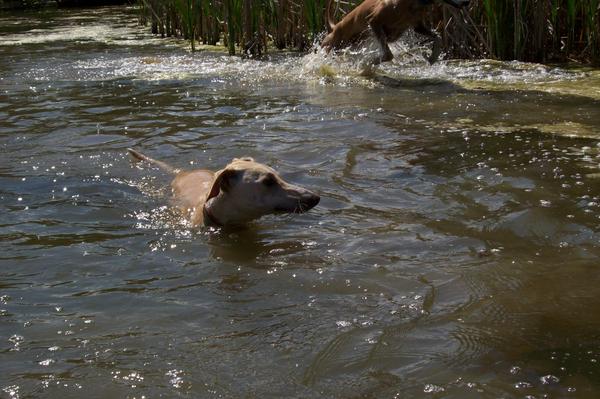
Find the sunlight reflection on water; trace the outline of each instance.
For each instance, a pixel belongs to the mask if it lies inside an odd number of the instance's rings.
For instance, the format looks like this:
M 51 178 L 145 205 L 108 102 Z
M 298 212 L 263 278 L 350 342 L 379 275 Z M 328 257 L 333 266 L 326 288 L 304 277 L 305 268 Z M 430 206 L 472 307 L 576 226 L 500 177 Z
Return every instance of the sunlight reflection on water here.
M 0 47 L 6 60 L 0 82 L 0 125 L 0 207 L 0 351 L 3 357 L 0 390 L 9 397 L 78 397 L 83 392 L 102 392 L 102 397 L 355 397 L 496 397 L 596 395 L 600 392 L 596 337 L 599 325 L 598 242 L 600 156 L 597 71 L 498 61 L 444 61 L 428 67 L 413 39 L 395 45 L 396 61 L 377 68 L 364 67 L 372 47 L 327 58 L 322 53 L 272 54 L 268 60 L 244 60 L 214 51 L 188 53 L 185 43 L 155 38 L 137 24 L 133 9 L 106 8 L 0 20 Z M 267 217 L 242 230 L 194 229 L 169 205 L 169 177 L 149 166 L 131 163 L 124 149 L 132 146 L 179 167 L 218 169 L 234 157 L 249 155 L 276 168 L 286 179 L 320 192 L 322 203 L 308 213 L 287 218 Z

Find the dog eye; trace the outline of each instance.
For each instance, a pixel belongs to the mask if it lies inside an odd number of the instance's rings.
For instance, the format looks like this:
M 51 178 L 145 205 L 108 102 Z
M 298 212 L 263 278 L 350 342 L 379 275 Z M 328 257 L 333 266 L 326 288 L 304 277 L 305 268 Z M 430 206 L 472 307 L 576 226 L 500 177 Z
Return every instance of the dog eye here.
M 263 184 L 268 187 L 270 187 L 276 184 L 276 180 L 274 176 L 270 175 L 268 176 L 266 176 L 263 180 Z

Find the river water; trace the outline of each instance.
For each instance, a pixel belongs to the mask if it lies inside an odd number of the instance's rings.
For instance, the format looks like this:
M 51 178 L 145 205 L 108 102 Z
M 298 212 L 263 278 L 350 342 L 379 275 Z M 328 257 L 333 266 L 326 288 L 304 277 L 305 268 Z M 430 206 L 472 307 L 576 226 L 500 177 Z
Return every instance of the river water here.
M 190 53 L 180 41 L 155 38 L 137 23 L 135 9 L 105 8 L 2 15 L 0 24 L 0 398 L 296 397 L 441 398 L 596 398 L 600 396 L 600 71 L 491 61 L 445 61 L 429 67 L 414 46 L 396 45 L 397 61 L 370 71 L 361 66 L 360 53 L 332 60 L 320 54 L 278 54 L 265 61 L 240 60 L 209 51 Z M 305 215 L 263 218 L 242 231 L 190 229 L 168 205 L 168 177 L 155 168 L 131 164 L 125 150 L 129 146 L 178 166 L 218 169 L 234 157 L 249 155 L 276 168 L 284 178 L 320 193 L 321 203 Z

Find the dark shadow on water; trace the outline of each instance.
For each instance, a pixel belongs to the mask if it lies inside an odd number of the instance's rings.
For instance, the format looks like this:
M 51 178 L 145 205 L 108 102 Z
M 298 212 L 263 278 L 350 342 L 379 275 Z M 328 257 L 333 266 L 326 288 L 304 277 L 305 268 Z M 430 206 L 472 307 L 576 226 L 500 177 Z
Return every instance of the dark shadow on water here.
M 219 261 L 258 268 L 264 268 L 265 264 L 264 259 L 273 256 L 289 255 L 304 249 L 300 241 L 292 240 L 277 240 L 269 233 L 256 224 L 251 225 L 236 229 L 228 228 L 221 230 L 207 236 L 207 243 L 210 249 L 211 257 Z
M 384 74 L 374 74 L 369 76 L 372 80 L 386 87 L 404 89 L 433 90 L 441 92 L 466 92 L 470 91 L 448 80 L 437 78 L 409 78 L 395 77 Z

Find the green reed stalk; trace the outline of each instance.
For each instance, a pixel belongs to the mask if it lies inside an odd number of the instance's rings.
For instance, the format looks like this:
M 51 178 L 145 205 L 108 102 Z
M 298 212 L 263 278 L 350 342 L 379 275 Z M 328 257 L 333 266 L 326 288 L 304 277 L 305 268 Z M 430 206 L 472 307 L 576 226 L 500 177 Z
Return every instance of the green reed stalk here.
M 322 10 L 323 6 L 320 1 L 310 0 L 304 0 L 305 17 L 308 29 L 312 36 L 312 41 L 316 38 L 320 32 L 322 28 L 323 24 L 322 16 L 323 16 Z
M 569 26 L 569 42 L 572 42 L 574 38 L 576 13 L 577 8 L 576 5 L 576 0 L 566 0 L 567 22 L 567 26 Z
M 235 53 L 236 34 L 235 17 L 236 17 L 235 0 L 225 0 L 225 9 L 227 25 L 227 42 L 228 50 L 230 55 L 234 55 Z
M 587 35 L 588 48 L 590 48 L 590 55 L 593 61 L 600 63 L 600 0 L 589 0 L 584 6 L 584 22 Z
M 197 7 L 195 5 L 195 0 L 174 0 L 174 4 L 175 8 L 178 12 L 183 26 L 184 33 L 184 37 L 190 40 L 191 48 L 192 51 L 195 51 L 195 32 L 196 28 L 195 23 L 196 19 L 195 16 L 197 11 Z
M 521 6 L 521 0 L 514 0 L 513 5 L 513 18 L 514 26 L 513 33 L 514 31 L 513 44 L 513 58 L 517 59 L 520 51 L 520 47 L 519 45 L 521 41 L 521 16 L 522 18 L 521 11 L 522 13 Z
M 495 50 L 497 41 L 497 37 L 499 36 L 498 32 L 497 19 L 495 15 L 495 5 L 494 0 L 483 0 L 485 15 L 487 20 L 489 47 L 495 53 L 491 55 L 496 55 Z

